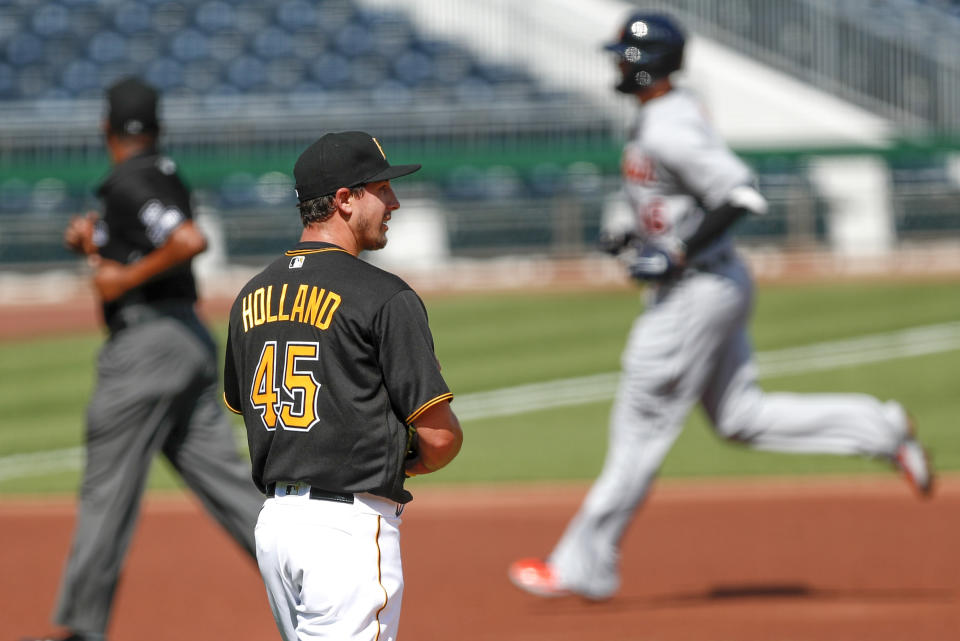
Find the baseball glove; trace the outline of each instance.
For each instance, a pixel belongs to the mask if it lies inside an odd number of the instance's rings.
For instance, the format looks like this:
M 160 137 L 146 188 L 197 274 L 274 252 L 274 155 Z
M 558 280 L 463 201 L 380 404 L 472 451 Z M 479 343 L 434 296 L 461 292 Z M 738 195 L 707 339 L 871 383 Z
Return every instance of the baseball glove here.
M 407 425 L 407 442 L 405 460 L 405 466 L 408 470 L 418 461 L 420 456 L 419 447 L 419 436 L 414 425 Z M 406 477 L 414 476 L 407 470 Z

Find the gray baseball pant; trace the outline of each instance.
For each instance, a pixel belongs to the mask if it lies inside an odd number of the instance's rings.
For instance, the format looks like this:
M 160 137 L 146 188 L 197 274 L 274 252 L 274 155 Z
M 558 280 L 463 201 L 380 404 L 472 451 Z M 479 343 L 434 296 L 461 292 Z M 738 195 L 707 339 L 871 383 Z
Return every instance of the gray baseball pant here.
M 647 493 L 663 461 L 681 431 L 690 410 L 699 400 L 720 437 L 743 442 L 751 448 L 794 453 L 823 453 L 891 458 L 907 433 L 907 417 L 901 405 L 894 401 L 885 403 L 865 394 L 812 394 L 764 393 L 757 384 L 747 329 L 752 306 L 753 285 L 746 267 L 734 257 L 713 272 L 693 273 L 659 289 L 646 312 L 635 321 L 623 355 L 623 370 L 611 417 L 607 455 L 601 473 L 548 559 L 564 585 L 590 598 L 607 598 L 619 588 L 618 558 L 621 537 Z
M 103 345 L 98 358 L 98 381 L 87 411 L 86 442 L 86 464 L 79 496 L 78 514 L 71 551 L 62 580 L 54 621 L 72 630 L 99 636 L 105 633 L 120 573 L 133 532 L 152 459 L 161 450 L 210 513 L 255 561 L 254 527 L 264 498 L 252 483 L 250 469 L 239 453 L 232 427 L 222 408 L 215 346 L 207 330 L 192 313 L 185 319 L 161 318 L 119 331 Z

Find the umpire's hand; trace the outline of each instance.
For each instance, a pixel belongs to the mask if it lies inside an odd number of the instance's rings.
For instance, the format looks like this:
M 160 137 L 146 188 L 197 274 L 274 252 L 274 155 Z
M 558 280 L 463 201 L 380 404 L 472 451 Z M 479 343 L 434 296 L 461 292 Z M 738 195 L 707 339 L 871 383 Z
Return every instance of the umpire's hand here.
M 93 240 L 95 226 L 99 218 L 97 212 L 89 212 L 83 216 L 76 216 L 71 219 L 64 233 L 64 243 L 65 247 L 73 252 L 89 256 L 97 253 L 98 249 Z

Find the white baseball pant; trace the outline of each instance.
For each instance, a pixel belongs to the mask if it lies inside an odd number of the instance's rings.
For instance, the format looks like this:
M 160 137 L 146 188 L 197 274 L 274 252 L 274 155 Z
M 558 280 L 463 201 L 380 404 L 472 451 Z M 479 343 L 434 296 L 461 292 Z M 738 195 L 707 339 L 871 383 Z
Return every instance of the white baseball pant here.
M 309 486 L 298 483 L 299 493 L 281 496 L 284 483 L 278 483 L 278 496 L 265 500 L 255 531 L 258 562 L 276 623 L 285 641 L 324 640 L 395 641 L 400 617 L 403 583 L 399 538 L 400 508 L 396 502 L 368 494 L 355 494 L 353 504 L 309 498 Z

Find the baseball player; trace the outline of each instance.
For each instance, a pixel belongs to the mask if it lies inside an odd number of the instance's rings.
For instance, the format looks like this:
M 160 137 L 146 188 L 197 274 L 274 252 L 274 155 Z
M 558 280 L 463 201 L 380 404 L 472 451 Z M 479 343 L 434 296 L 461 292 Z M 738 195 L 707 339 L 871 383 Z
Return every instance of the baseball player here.
M 602 472 L 547 560 L 524 559 L 511 564 L 508 577 L 521 589 L 540 596 L 575 594 L 591 599 L 606 599 L 619 587 L 618 558 L 622 534 L 643 501 L 660 466 L 694 404 L 700 402 L 718 434 L 754 448 L 787 452 L 853 454 L 886 459 L 897 465 L 920 494 L 930 494 L 933 478 L 924 450 L 915 439 L 910 418 L 899 403 L 856 394 L 765 394 L 758 386 L 747 331 L 753 293 L 751 277 L 732 246 L 729 227 L 742 216 L 765 213 L 766 205 L 748 168 L 723 143 L 692 94 L 672 84 L 670 74 L 681 67 L 685 37 L 673 19 L 661 14 L 637 13 L 628 18 L 617 41 L 605 47 L 616 55 L 620 78 L 616 90 L 635 96 L 641 106 L 634 130 L 622 153 L 622 173 L 633 214 L 633 229 L 616 239 L 607 238 L 608 246 L 624 258 L 633 277 L 649 284 L 646 311 L 634 323 L 622 359 L 622 374 L 610 422 L 608 449 Z
M 131 77 L 112 86 L 107 93 L 109 111 L 104 126 L 105 142 L 114 167 L 97 192 L 104 205 L 102 218 L 92 214 L 72 220 L 65 233 L 66 246 L 88 257 L 109 337 L 98 355 L 96 384 L 86 416 L 86 465 L 80 490 L 77 523 L 54 620 L 69 630 L 63 638 L 72 641 L 103 640 L 119 576 L 134 527 L 153 455 L 162 452 L 221 525 L 253 558 L 253 530 L 262 500 L 250 478 L 250 468 L 239 455 L 232 427 L 219 399 L 218 370 L 214 341 L 194 311 L 197 295 L 190 259 L 206 248 L 205 238 L 193 223 L 188 190 L 177 175 L 174 161 L 158 152 L 157 91 Z
M 303 230 L 299 243 L 245 284 L 231 309 L 224 378 L 226 405 L 244 416 L 255 483 L 267 496 L 255 530 L 257 557 L 276 623 L 285 641 L 316 639 L 391 641 L 396 638 L 403 586 L 398 530 L 403 507 L 413 497 L 404 487 L 405 477 L 433 472 L 448 464 L 460 450 L 463 434 L 449 402 L 453 398 L 441 375 L 424 306 L 415 292 L 401 279 L 357 258 L 360 252 L 385 247 L 388 221 L 399 205 L 389 180 L 417 171 L 421 165 L 389 165 L 379 141 L 362 131 L 326 134 L 303 152 L 293 168 Z

